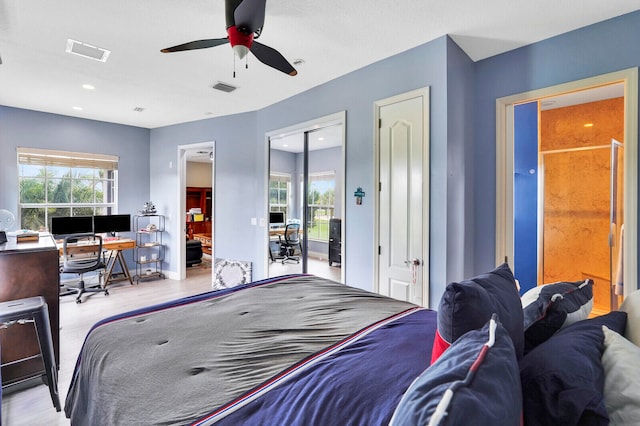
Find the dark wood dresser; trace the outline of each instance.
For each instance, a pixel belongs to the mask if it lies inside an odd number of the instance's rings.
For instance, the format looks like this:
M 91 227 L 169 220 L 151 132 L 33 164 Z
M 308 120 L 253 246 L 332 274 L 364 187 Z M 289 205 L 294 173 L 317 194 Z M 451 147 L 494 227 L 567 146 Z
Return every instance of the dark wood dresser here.
M 59 367 L 59 253 L 54 240 L 50 235 L 41 235 L 38 242 L 26 242 L 16 243 L 16 238 L 8 235 L 8 242 L 0 245 L 0 302 L 14 300 L 36 296 L 43 296 L 48 305 L 56 364 Z M 40 353 L 37 337 L 32 322 L 23 325 L 15 324 L 6 329 L 0 329 L 0 350 L 3 365 L 24 358 L 31 357 Z M 16 383 L 40 375 L 44 368 L 41 357 L 18 362 L 2 367 L 2 385 Z

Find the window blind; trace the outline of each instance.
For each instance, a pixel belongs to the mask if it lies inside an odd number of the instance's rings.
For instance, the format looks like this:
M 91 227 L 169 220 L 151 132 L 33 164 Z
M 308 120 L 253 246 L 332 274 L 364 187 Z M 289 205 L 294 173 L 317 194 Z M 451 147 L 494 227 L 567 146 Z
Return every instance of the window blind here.
M 109 170 L 118 170 L 118 156 L 102 154 L 85 153 L 31 148 L 17 147 L 18 164 L 25 165 L 54 166 L 81 167 L 102 169 Z

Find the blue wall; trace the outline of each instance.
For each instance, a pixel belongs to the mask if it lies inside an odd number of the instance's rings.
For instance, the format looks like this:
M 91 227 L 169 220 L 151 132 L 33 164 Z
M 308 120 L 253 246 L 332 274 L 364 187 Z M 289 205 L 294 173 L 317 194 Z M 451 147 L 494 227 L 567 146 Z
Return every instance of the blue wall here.
M 520 282 L 521 294 L 537 285 L 537 271 L 538 265 L 537 258 L 538 180 L 538 102 L 532 102 L 514 106 L 514 249 L 513 272 Z
M 142 204 L 149 197 L 149 130 L 140 128 L 8 107 L 0 105 L 0 157 L 2 164 L 0 171 L 0 207 L 16 212 L 18 204 L 18 177 L 16 154 L 16 147 L 28 147 L 115 155 L 119 157 L 119 186 L 118 197 L 119 213 L 127 213 L 134 214 L 142 208 Z M 126 253 L 130 264 L 132 253 Z
M 150 196 L 162 214 L 167 215 L 167 227 L 168 231 L 165 235 L 168 248 L 166 255 L 170 262 L 166 270 L 177 274 L 177 248 L 178 240 L 184 238 L 184 233 L 176 234 L 178 215 L 184 214 L 178 211 L 180 191 L 177 170 L 178 145 L 215 141 L 214 176 L 215 181 L 214 202 L 215 247 L 217 257 L 246 260 L 254 261 L 262 258 L 264 241 L 262 235 L 258 238 L 256 231 L 258 227 L 250 225 L 252 217 L 259 217 L 255 209 L 256 197 L 256 186 L 265 184 L 266 174 L 262 174 L 263 167 L 256 164 L 256 144 L 261 143 L 266 147 L 266 141 L 256 139 L 256 113 L 252 112 L 164 127 L 151 130 L 150 175 Z
M 215 179 L 215 242 L 219 257 L 252 260 L 255 278 L 265 277 L 264 260 L 267 255 L 263 228 L 250 225 L 251 218 L 264 216 L 265 209 L 268 148 L 265 133 L 346 110 L 346 194 L 360 187 L 370 195 L 375 187 L 373 166 L 374 152 L 373 102 L 421 87 L 430 86 L 430 266 L 431 306 L 435 308 L 447 283 L 493 268 L 495 264 L 495 104 L 496 98 L 640 65 L 640 11 L 626 15 L 474 63 L 449 37 L 443 37 L 361 69 L 258 111 L 209 119 L 149 130 L 4 107 L 0 107 L 0 154 L 4 166 L 0 172 L 0 207 L 17 205 L 17 173 L 14 159 L 16 145 L 98 152 L 119 155 L 121 183 L 120 204 L 124 210 L 137 210 L 143 201 L 152 199 L 161 212 L 168 215 L 167 245 L 173 247 L 177 237 L 174 233 L 179 193 L 176 162 L 178 145 L 216 140 Z M 374 222 L 373 197 L 366 196 L 361 206 L 347 202 L 345 223 L 346 279 L 350 285 L 366 289 L 373 289 L 373 254 Z M 165 266 L 169 272 L 177 271 L 177 263 L 171 261 Z M 169 250 L 168 259 L 176 254 Z
M 254 113 L 228 116 L 151 130 L 151 198 L 158 201 L 172 218 L 177 214 L 174 191 L 177 185 L 176 171 L 167 168 L 168 161 L 175 158 L 177 145 L 216 140 L 216 172 L 215 242 L 218 257 L 247 259 L 253 262 L 254 278 L 265 277 L 264 260 L 267 255 L 263 228 L 250 225 L 250 217 L 264 217 L 268 147 L 265 140 L 265 133 L 346 110 L 346 152 L 347 160 L 346 183 L 347 193 L 359 187 L 370 194 L 374 187 L 373 172 L 373 102 L 425 86 L 431 86 L 431 168 L 432 204 L 441 208 L 442 214 L 432 214 L 432 229 L 436 231 L 438 248 L 447 243 L 448 162 L 453 153 L 448 150 L 447 85 L 447 53 L 450 48 L 462 57 L 462 53 L 447 36 L 371 65 Z M 346 280 L 351 285 L 369 290 L 373 289 L 373 197 L 365 197 L 361 206 L 347 202 L 345 225 Z M 430 262 L 437 280 L 436 293 L 440 295 L 447 281 L 447 255 L 473 260 L 472 245 L 467 245 L 464 249 L 432 250 Z M 448 78 L 465 87 L 471 88 L 472 74 L 467 72 Z M 471 62 L 467 57 L 460 68 L 471 68 Z M 460 144 L 468 143 L 469 139 L 461 139 Z M 457 278 L 464 276 L 462 270 Z
M 0 171 L 0 208 L 6 208 L 15 212 L 18 204 L 18 187 L 16 155 L 16 147 L 26 147 L 117 155 L 119 159 L 119 177 L 121 182 L 131 182 L 120 186 L 118 199 L 120 213 L 134 213 L 141 208 L 149 193 L 149 130 L 140 128 L 58 115 L 8 107 L 0 105 L 0 157 L 2 164 Z
M 495 266 L 495 210 L 496 124 L 495 103 L 497 98 L 638 66 L 640 61 L 640 12 L 634 12 L 537 43 L 478 62 L 475 68 L 475 127 L 476 165 L 483 165 L 475 170 L 475 189 L 476 205 L 475 227 L 476 231 L 475 250 L 475 270 L 482 271 Z

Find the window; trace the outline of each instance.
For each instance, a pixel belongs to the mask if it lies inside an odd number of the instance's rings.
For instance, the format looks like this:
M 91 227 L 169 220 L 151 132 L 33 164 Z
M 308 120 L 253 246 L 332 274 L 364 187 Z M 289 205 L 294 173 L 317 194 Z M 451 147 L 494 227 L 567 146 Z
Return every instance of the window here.
M 309 215 L 307 237 L 311 239 L 328 242 L 329 236 L 329 220 L 334 217 L 335 171 L 326 171 L 328 172 L 310 173 L 308 180 L 308 211 Z
M 289 203 L 289 198 L 291 182 L 291 174 L 273 172 L 270 173 L 269 190 L 269 211 L 281 212 L 285 212 L 285 218 L 290 218 L 288 209 Z
M 117 172 L 118 160 L 116 156 L 25 148 L 18 148 L 19 211 L 21 228 L 44 231 L 49 230 L 52 216 L 102 215 L 115 213 L 117 209 Z

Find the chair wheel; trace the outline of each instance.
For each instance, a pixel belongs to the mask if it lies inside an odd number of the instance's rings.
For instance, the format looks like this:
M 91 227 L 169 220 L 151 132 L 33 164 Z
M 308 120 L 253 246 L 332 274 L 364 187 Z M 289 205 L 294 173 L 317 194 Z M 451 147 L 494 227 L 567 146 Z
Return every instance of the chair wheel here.
M 104 293 L 107 297 L 109 294 L 109 293 L 106 289 Z
M 76 299 L 76 303 L 78 304 L 82 303 L 82 300 L 80 299 Z

